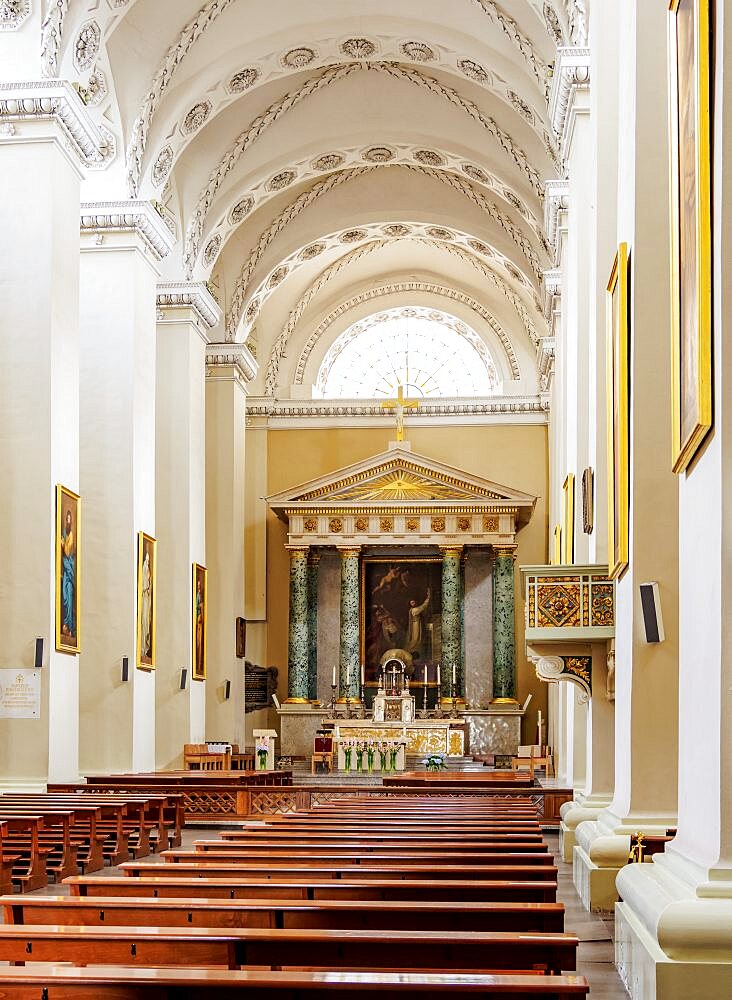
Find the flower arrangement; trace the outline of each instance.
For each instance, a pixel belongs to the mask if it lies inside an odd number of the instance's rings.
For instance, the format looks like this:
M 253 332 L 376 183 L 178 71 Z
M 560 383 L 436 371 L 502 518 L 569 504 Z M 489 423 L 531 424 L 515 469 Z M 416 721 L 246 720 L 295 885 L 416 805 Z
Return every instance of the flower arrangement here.
M 265 770 L 267 765 L 267 759 L 269 751 L 269 745 L 268 740 L 263 740 L 259 739 L 256 744 L 255 749 L 259 770 Z
M 425 757 L 421 762 L 428 771 L 435 772 L 442 770 L 447 769 L 446 756 L 444 753 L 432 753 Z
M 352 756 L 355 745 L 354 741 L 343 741 L 341 745 L 344 753 L 344 763 L 346 772 L 350 772 L 352 765 Z

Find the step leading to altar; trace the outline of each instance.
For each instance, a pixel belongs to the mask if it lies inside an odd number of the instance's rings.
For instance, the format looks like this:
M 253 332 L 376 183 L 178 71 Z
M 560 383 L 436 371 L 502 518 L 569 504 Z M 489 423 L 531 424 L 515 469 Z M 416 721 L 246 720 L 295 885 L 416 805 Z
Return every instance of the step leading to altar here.
M 316 732 L 320 729 L 336 725 L 341 729 L 339 735 L 347 738 L 387 740 L 404 731 L 408 754 L 442 752 L 452 756 L 475 754 L 515 754 L 521 739 L 521 721 L 524 711 L 521 705 L 494 705 L 478 709 L 458 709 L 457 718 L 417 718 L 411 723 L 393 722 L 374 723 L 373 719 L 345 718 L 343 713 L 331 719 L 329 710 L 314 704 L 282 704 L 279 711 L 282 756 L 310 757 Z

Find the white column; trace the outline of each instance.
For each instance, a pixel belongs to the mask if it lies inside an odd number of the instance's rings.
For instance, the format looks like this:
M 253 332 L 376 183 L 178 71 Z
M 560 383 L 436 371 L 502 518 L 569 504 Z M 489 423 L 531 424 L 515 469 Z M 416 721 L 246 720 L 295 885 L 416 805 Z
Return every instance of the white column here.
M 732 991 L 732 647 L 729 640 L 732 617 L 732 357 L 729 328 L 732 311 L 732 287 L 728 265 L 732 244 L 729 222 L 732 215 L 732 89 L 728 72 L 732 62 L 732 17 L 728 6 L 716 4 L 714 75 L 712 240 L 713 268 L 713 375 L 714 427 L 685 474 L 679 475 L 679 772 L 678 835 L 651 864 L 628 867 L 617 879 L 623 902 L 616 911 L 619 968 L 634 1000 L 674 1000 L 692 996 L 697 1000 L 716 1000 Z
M 246 384 L 257 376 L 257 363 L 243 344 L 208 344 L 206 352 L 206 550 L 209 569 L 209 628 L 208 641 L 209 669 L 206 704 L 206 738 L 243 743 L 245 728 L 244 660 L 236 658 L 235 635 L 235 619 L 244 615 L 245 461 L 245 420 Z M 230 697 L 226 698 L 226 681 L 230 681 Z
M 84 773 L 155 769 L 155 672 L 137 668 L 137 563 L 139 531 L 155 537 L 155 343 L 157 262 L 171 248 L 173 237 L 149 202 L 82 204 L 80 310 L 81 351 L 80 438 L 80 481 L 85 504 L 86 543 L 82 563 L 82 593 L 87 615 L 86 639 L 81 657 L 81 766 Z M 121 661 L 129 657 L 129 682 L 121 681 Z M 158 589 L 154 595 L 153 618 L 156 613 Z
M 617 585 L 616 618 L 615 783 L 613 803 L 594 821 L 578 825 L 574 853 L 574 880 L 585 906 L 609 910 L 617 897 L 615 877 L 626 863 L 632 832 L 662 833 L 676 822 L 678 673 L 678 488 L 670 469 L 670 311 L 668 217 L 667 77 L 665 47 L 650 43 L 666 34 L 666 8 L 657 5 L 625 0 L 618 13 L 627 29 L 623 32 L 617 78 L 621 81 L 620 106 L 623 125 L 619 135 L 618 240 L 627 242 L 630 250 L 630 474 L 629 565 Z M 639 583 L 657 580 L 660 589 L 666 638 L 661 644 L 646 644 L 639 595 Z
M 204 283 L 159 283 L 157 287 L 156 436 L 156 503 L 158 611 L 156 694 L 156 768 L 169 769 L 181 766 L 184 743 L 201 743 L 205 738 L 205 682 L 194 677 L 193 650 L 193 563 L 206 566 L 205 533 L 205 349 L 211 329 L 221 320 L 221 311 Z M 181 671 L 186 670 L 186 687 L 181 689 Z
M 78 209 L 82 151 L 90 154 L 101 140 L 79 99 L 68 83 L 0 85 L 0 155 L 3 195 L 0 201 L 0 325 L 2 329 L 0 364 L 0 473 L 5 490 L 0 530 L 0 559 L 3 569 L 0 585 L 0 668 L 33 668 L 36 637 L 44 639 L 40 718 L 4 720 L 0 724 L 0 780 L 37 788 L 47 780 L 78 779 L 78 656 L 55 650 L 55 486 L 61 484 L 79 493 Z M 81 642 L 85 639 L 82 603 Z

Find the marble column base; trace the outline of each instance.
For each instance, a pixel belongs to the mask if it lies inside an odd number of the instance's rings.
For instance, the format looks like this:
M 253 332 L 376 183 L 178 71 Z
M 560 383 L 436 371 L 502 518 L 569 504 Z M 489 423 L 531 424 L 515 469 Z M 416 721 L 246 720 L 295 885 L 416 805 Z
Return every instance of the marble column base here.
M 664 836 L 667 827 L 676 825 L 676 817 L 672 815 L 643 816 L 636 814 L 630 817 L 619 818 L 606 809 L 599 813 L 597 819 L 580 822 L 575 829 L 576 842 L 572 857 L 574 885 L 585 908 L 593 912 L 612 912 L 619 897 L 616 885 L 616 878 L 621 869 L 626 866 L 630 850 L 630 835 L 639 832 Z
M 576 844 L 576 827 L 582 822 L 596 820 L 599 814 L 610 805 L 611 796 L 591 796 L 586 798 L 580 793 L 575 793 L 575 799 L 571 802 L 564 803 L 560 808 L 560 821 L 559 840 L 562 859 L 568 863 L 572 863 L 573 857 L 573 849 Z
M 616 905 L 615 915 L 616 965 L 632 1000 L 719 1000 L 732 995 L 732 882 L 710 882 L 707 875 L 668 848 L 651 863 L 628 866 L 618 874 L 618 889 L 624 901 Z

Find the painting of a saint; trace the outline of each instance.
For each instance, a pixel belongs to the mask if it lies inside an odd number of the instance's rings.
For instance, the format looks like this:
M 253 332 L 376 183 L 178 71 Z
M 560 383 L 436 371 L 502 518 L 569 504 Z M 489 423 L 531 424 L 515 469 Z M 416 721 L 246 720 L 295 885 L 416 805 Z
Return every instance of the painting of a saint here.
M 377 684 L 382 659 L 388 651 L 401 652 L 408 667 L 408 673 L 416 679 L 422 680 L 424 665 L 432 682 L 436 679 L 436 667 L 441 655 L 441 560 L 436 558 L 409 558 L 402 560 L 391 560 L 375 557 L 363 559 L 361 564 L 362 642 L 361 658 L 364 664 L 366 684 Z
M 610 576 L 618 578 L 628 565 L 629 527 L 629 321 L 629 260 L 627 243 L 620 243 L 607 287 L 607 394 L 608 416 L 608 543 Z
M 680 472 L 687 468 L 712 424 L 711 355 L 711 220 L 710 69 L 709 0 L 672 0 L 670 27 L 670 89 L 672 242 L 673 400 L 672 452 L 674 472 Z
M 79 628 L 79 541 L 80 499 L 78 495 L 58 484 L 56 491 L 56 649 L 63 652 L 76 653 L 80 651 Z
M 156 602 L 155 585 L 156 563 L 156 543 L 155 539 L 141 531 L 138 536 L 138 602 L 137 623 L 138 653 L 137 666 L 143 669 L 155 669 L 156 632 Z
M 192 658 L 193 666 L 192 675 L 194 680 L 204 680 L 206 676 L 206 640 L 207 618 L 207 569 L 194 562 L 193 567 L 193 593 L 192 616 L 193 625 L 192 646 Z

